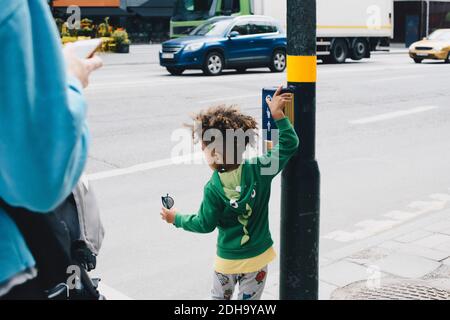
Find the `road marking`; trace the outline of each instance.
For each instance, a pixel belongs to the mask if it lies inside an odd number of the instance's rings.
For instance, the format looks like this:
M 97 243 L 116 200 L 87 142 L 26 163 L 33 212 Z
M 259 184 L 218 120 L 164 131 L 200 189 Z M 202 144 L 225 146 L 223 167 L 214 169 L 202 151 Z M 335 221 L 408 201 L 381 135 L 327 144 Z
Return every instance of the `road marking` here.
M 422 78 L 425 76 L 421 75 L 411 75 L 409 76 L 403 76 L 393 77 L 377 79 L 370 79 L 369 82 L 380 82 L 393 81 L 400 80 L 411 79 Z
M 177 165 L 185 163 L 196 163 L 203 160 L 203 152 L 195 152 L 187 155 L 154 161 L 140 164 L 125 168 L 115 169 L 107 171 L 103 171 L 96 173 L 86 175 L 86 179 L 90 181 L 102 180 L 104 179 L 126 175 L 165 167 L 173 165 Z
M 430 200 L 424 201 L 417 201 L 411 202 L 408 206 L 409 211 L 403 211 L 397 210 L 389 212 L 383 215 L 384 217 L 389 218 L 384 220 L 365 220 L 355 224 L 355 231 L 336 230 L 322 237 L 323 238 L 340 242 L 347 242 L 364 239 L 397 226 L 420 216 L 445 209 L 450 203 L 450 194 L 436 193 L 429 196 Z
M 190 77 L 180 79 L 178 78 L 151 79 L 147 80 L 127 81 L 123 81 L 107 82 L 97 83 L 90 85 L 87 89 L 87 91 L 108 90 L 113 90 L 119 88 L 131 88 L 154 87 L 168 85 L 173 85 L 177 87 L 181 85 L 192 85 L 192 78 Z M 201 78 L 196 84 L 197 87 L 200 84 L 211 84 L 222 85 L 226 83 L 230 83 L 231 84 L 236 82 L 237 76 L 228 76 L 223 76 L 227 79 L 218 79 L 212 80 Z
M 419 113 L 433 110 L 438 108 L 438 106 L 423 106 L 425 107 L 420 107 L 407 110 L 399 111 L 392 112 L 379 115 L 360 119 L 356 120 L 350 121 L 350 124 L 355 124 L 353 125 L 361 124 L 365 124 L 383 121 L 401 117 Z
M 351 232 L 342 230 L 338 230 L 330 233 L 324 236 L 325 239 L 334 240 L 340 242 L 349 242 L 366 238 L 383 231 L 388 230 L 398 224 L 398 221 L 392 220 L 364 220 L 354 225 L 361 228 Z
M 143 86 L 145 87 L 150 86 L 158 86 L 163 85 L 169 83 L 174 83 L 175 82 L 171 79 L 150 79 L 152 80 L 134 81 L 129 81 L 109 82 L 97 83 L 92 85 L 87 88 L 87 91 L 89 91 L 101 89 L 107 89 L 107 90 L 115 88 L 136 87 Z M 184 80 L 186 81 L 182 81 L 182 83 L 188 83 L 188 81 Z
M 411 67 L 415 67 L 415 65 L 387 66 L 375 66 L 369 63 L 361 62 L 355 62 L 357 63 L 346 65 L 347 66 L 326 65 L 326 68 L 318 68 L 319 72 L 319 78 L 321 74 L 333 74 L 333 76 L 339 76 L 346 73 L 358 73 L 362 72 L 366 73 L 383 71 L 383 74 L 400 70 L 406 70 L 417 71 Z M 435 68 L 433 64 L 427 65 L 420 65 L 426 69 Z M 420 69 L 423 70 L 423 68 Z
M 161 86 L 173 84 L 177 86 L 187 84 L 192 84 L 192 76 L 174 77 L 166 77 L 166 73 L 151 69 L 147 75 L 158 75 L 164 78 L 130 81 L 115 81 L 114 77 L 109 77 L 105 74 L 100 72 L 93 79 L 92 84 L 87 88 L 87 92 L 95 90 L 114 90 L 118 88 L 136 88 Z M 394 66 L 384 66 L 378 67 L 370 64 L 364 65 L 364 61 L 354 65 L 349 65 L 341 67 L 330 66 L 324 67 L 318 66 L 318 75 L 339 75 L 348 73 L 371 72 L 375 72 L 379 71 L 388 72 L 406 69 L 410 69 L 416 65 Z M 276 78 L 284 76 L 283 73 L 251 73 L 241 75 L 227 74 L 222 77 L 217 77 L 213 79 L 197 75 L 199 80 L 196 84 L 207 83 L 218 84 L 233 83 L 237 80 L 251 81 L 253 79 L 260 79 L 262 75 L 270 75 Z M 432 68 L 434 65 L 424 65 L 420 68 Z M 106 78 L 101 82 L 96 80 L 96 78 L 101 78 L 103 76 Z M 108 79 L 114 80 L 109 82 Z M 359 68 L 355 69 L 355 65 Z
M 261 96 L 262 95 L 257 95 L 254 94 L 250 95 L 246 95 L 231 97 L 227 98 L 225 97 L 212 99 L 199 101 L 196 103 L 200 104 L 204 104 L 211 103 L 228 101 L 245 99 L 250 98 L 257 98 Z

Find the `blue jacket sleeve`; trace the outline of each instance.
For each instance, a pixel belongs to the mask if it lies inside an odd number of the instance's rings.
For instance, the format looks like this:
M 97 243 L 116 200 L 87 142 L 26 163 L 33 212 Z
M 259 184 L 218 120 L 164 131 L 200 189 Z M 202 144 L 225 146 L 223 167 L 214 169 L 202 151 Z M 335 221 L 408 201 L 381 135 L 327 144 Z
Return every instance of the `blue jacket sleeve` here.
M 21 206 L 37 212 L 47 212 L 57 206 L 71 191 L 77 182 L 83 170 L 86 161 L 89 137 L 86 121 L 86 104 L 79 81 L 66 75 L 66 67 L 61 51 L 61 45 L 53 19 L 50 14 L 47 2 L 43 0 L 0 0 L 0 42 L 2 46 L 0 53 L 0 197 L 13 206 Z

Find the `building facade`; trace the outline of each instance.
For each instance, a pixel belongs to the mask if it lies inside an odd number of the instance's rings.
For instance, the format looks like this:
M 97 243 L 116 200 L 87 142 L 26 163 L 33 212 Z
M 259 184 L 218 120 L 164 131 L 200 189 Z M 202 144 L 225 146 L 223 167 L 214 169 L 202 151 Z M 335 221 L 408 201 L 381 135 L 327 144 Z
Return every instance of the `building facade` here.
M 160 42 L 166 40 L 169 36 L 169 24 L 176 0 L 53 0 L 54 15 L 61 18 L 67 17 L 66 8 L 71 5 L 78 5 L 81 9 L 82 18 L 88 18 L 98 22 L 109 16 L 112 25 L 126 28 L 133 42 L 138 43 Z M 433 31 L 440 28 L 450 28 L 450 0 L 433 1 L 429 0 L 394 0 L 394 37 L 393 42 L 409 44 L 426 36 Z
M 407 46 L 420 39 L 427 36 L 436 29 L 450 28 L 450 0 L 431 1 L 407 0 L 394 0 L 394 37 L 393 42 L 399 43 L 403 43 Z
M 141 43 L 160 42 L 169 38 L 169 23 L 172 15 L 175 0 L 53 0 L 53 12 L 55 17 L 64 18 L 68 18 L 67 7 L 75 5 L 81 7 L 81 18 L 87 18 L 92 20 L 96 23 L 102 22 L 106 17 L 110 18 L 110 24 L 119 27 L 126 28 L 133 43 Z

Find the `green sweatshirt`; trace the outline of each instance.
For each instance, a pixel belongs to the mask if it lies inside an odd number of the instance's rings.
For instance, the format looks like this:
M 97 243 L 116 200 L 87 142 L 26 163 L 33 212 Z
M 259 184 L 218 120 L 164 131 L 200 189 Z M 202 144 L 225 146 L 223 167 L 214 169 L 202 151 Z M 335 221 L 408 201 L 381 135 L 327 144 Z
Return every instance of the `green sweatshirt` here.
M 220 258 L 233 260 L 253 258 L 263 253 L 271 247 L 273 243 L 269 228 L 268 206 L 270 197 L 272 179 L 286 166 L 288 161 L 295 153 L 299 144 L 299 139 L 287 117 L 276 122 L 279 132 L 279 142 L 271 151 L 260 157 L 245 161 L 238 170 L 242 170 L 240 186 L 240 196 L 239 200 L 230 200 L 223 188 L 218 171 L 214 172 L 210 180 L 204 188 L 204 197 L 198 213 L 191 215 L 182 215 L 177 213 L 175 220 L 175 226 L 191 232 L 204 233 L 213 232 L 216 228 L 219 230 L 217 246 L 217 254 Z

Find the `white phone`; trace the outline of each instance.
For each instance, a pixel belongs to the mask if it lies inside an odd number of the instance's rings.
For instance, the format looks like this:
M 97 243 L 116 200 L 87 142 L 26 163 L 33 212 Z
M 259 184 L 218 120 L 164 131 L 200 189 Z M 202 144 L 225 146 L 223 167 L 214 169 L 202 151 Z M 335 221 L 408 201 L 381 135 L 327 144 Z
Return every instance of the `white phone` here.
M 91 58 L 97 50 L 101 47 L 102 43 L 102 39 L 91 39 L 89 40 L 83 40 L 77 41 L 73 43 L 73 47 L 76 55 L 78 58 L 83 59 Z

